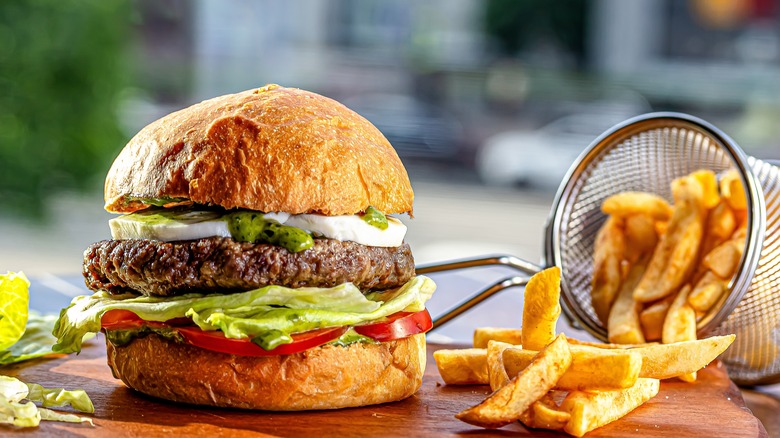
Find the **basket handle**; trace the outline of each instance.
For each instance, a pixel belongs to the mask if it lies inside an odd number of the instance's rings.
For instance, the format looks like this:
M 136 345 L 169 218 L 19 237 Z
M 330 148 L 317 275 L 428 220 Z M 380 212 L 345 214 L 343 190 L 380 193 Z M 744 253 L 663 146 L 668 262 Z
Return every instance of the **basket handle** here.
M 528 276 L 514 276 L 503 279 L 474 294 L 433 319 L 433 329 L 440 327 L 483 301 L 498 292 L 511 287 L 527 285 L 531 275 L 541 271 L 542 267 L 514 256 L 506 255 L 499 255 L 480 258 L 465 259 L 441 263 L 423 265 L 416 267 L 416 274 L 422 274 L 495 265 L 505 266 L 520 271 Z

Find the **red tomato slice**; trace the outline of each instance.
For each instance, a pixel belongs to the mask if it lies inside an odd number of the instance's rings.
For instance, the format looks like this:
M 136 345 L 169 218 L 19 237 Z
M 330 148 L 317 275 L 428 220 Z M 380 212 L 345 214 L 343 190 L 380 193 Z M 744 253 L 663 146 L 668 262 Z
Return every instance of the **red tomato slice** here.
M 427 309 L 417 312 L 399 312 L 388 317 L 383 321 L 370 324 L 355 326 L 354 328 L 357 333 L 371 338 L 380 342 L 385 342 L 404 338 L 413 335 L 426 332 L 432 328 L 432 321 Z
M 126 329 L 137 328 L 148 323 L 139 317 L 133 312 L 125 310 L 110 310 L 102 315 L 101 320 L 101 327 L 108 330 Z
M 184 337 L 187 342 L 200 348 L 218 352 L 243 356 L 269 356 L 294 354 L 325 344 L 338 338 L 346 332 L 349 327 L 326 328 L 292 335 L 292 343 L 281 345 L 269 351 L 253 343 L 248 339 L 236 339 L 226 338 L 222 331 L 204 331 L 197 327 L 179 327 L 175 329 Z

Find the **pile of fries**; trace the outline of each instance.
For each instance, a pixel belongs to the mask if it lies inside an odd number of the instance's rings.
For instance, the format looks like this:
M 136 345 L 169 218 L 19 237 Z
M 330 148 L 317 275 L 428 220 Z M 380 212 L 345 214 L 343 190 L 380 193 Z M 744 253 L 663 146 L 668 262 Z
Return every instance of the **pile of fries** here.
M 697 322 L 713 308 L 728 291 L 729 283 L 737 271 L 745 247 L 747 208 L 745 193 L 736 171 L 726 172 L 719 181 L 712 171 L 700 170 L 671 182 L 674 206 L 654 194 L 638 192 L 624 192 L 609 197 L 602 203 L 602 211 L 609 215 L 597 236 L 594 248 L 594 268 L 591 299 L 595 313 L 606 326 L 610 343 L 637 344 L 649 341 L 674 342 L 696 340 Z M 687 381 L 695 381 L 695 372 L 680 378 Z
M 556 430 L 579 436 L 624 416 L 659 392 L 660 380 L 693 373 L 710 363 L 734 341 L 734 335 L 665 344 L 624 345 L 591 343 L 567 339 L 564 334 L 555 335 L 555 327 L 560 314 L 560 269 L 554 266 L 533 276 L 526 287 L 522 329 L 478 328 L 474 334 L 474 348 L 436 351 L 434 357 L 443 380 L 450 385 L 489 385 L 494 392 L 481 403 L 456 414 L 457 419 L 486 428 L 498 428 L 519 420 L 528 427 Z

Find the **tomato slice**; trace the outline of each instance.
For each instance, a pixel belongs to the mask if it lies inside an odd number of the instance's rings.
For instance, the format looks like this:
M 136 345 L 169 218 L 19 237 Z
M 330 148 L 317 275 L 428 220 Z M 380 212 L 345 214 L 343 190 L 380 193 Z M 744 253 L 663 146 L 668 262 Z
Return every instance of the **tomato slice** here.
M 385 342 L 404 338 L 413 335 L 426 332 L 432 328 L 432 320 L 427 309 L 417 312 L 399 312 L 388 317 L 383 321 L 370 324 L 355 326 L 354 330 L 358 333 L 380 342 Z
M 236 339 L 226 338 L 222 331 L 204 331 L 197 327 L 179 327 L 175 329 L 184 337 L 187 342 L 200 348 L 218 352 L 243 356 L 267 356 L 295 354 L 324 344 L 337 339 L 347 331 L 348 327 L 340 327 L 320 329 L 291 335 L 293 341 L 288 344 L 283 344 L 271 350 L 266 350 L 247 339 Z
M 266 350 L 247 339 L 227 339 L 221 331 L 204 331 L 192 324 L 188 318 L 178 318 L 164 322 L 145 321 L 134 313 L 126 310 L 110 310 L 101 317 L 101 327 L 106 330 L 120 330 L 140 328 L 145 325 L 155 327 L 169 327 L 175 330 L 191 345 L 217 352 L 245 356 L 268 356 L 293 354 L 328 343 L 338 338 L 348 330 L 348 326 L 320 329 L 291 335 L 293 342 L 281 345 L 270 351 Z M 399 312 L 389 316 L 382 321 L 353 327 L 356 332 L 380 342 L 387 342 L 426 332 L 432 328 L 432 321 L 427 309 L 419 312 Z

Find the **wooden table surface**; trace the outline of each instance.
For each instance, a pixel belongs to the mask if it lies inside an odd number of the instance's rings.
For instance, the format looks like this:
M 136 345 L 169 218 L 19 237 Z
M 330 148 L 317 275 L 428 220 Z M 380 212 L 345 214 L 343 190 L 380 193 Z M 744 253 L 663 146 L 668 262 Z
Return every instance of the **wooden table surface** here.
M 161 436 L 173 433 L 183 436 L 336 436 L 344 438 L 355 436 L 435 436 L 458 435 L 503 436 L 559 436 L 551 432 L 525 429 L 519 422 L 496 431 L 483 430 L 458 421 L 453 417 L 457 412 L 482 400 L 490 392 L 487 387 L 477 386 L 456 387 L 443 385 L 431 356 L 437 346 L 429 345 L 429 362 L 422 388 L 415 396 L 397 403 L 342 410 L 289 413 L 254 412 L 180 405 L 154 399 L 134 392 L 113 378 L 105 362 L 105 352 L 101 337 L 94 340 L 78 355 L 30 362 L 0 369 L 2 373 L 47 386 L 85 389 L 93 400 L 96 410 L 93 416 L 95 426 L 45 422 L 37 429 L 1 428 L 0 433 L 30 434 L 55 437 L 88 436 Z M 699 380 L 692 384 L 671 380 L 662 383 L 660 394 L 622 419 L 593 432 L 587 436 L 672 436 L 676 438 L 724 436 L 735 437 L 766 437 L 766 432 L 760 421 L 747 409 L 739 389 L 729 380 L 723 367 L 716 362 L 699 373 Z

